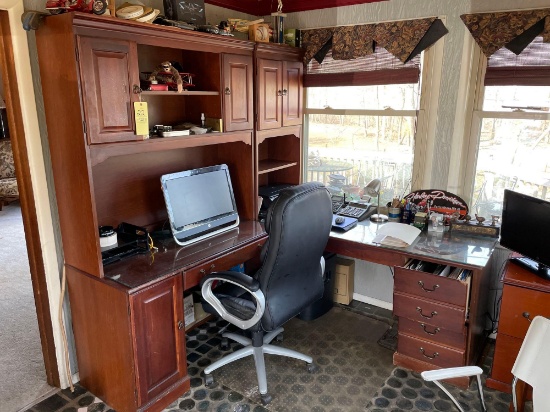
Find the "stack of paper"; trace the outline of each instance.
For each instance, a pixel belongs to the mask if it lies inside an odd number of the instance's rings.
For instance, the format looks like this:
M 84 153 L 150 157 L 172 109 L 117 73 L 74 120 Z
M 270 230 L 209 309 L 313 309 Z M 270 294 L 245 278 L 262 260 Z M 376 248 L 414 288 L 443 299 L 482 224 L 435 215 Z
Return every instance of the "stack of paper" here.
M 373 240 L 373 243 L 377 243 L 389 246 L 398 247 L 407 247 L 411 245 L 421 232 L 418 228 L 405 224 L 393 222 L 389 222 L 378 228 L 377 234 Z

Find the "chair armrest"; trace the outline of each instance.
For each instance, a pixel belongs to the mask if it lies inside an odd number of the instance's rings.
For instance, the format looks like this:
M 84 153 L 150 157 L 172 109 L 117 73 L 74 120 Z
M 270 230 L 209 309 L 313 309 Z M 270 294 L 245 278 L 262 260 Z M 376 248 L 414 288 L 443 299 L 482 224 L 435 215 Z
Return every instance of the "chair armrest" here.
M 425 371 L 421 373 L 422 378 L 426 381 L 442 380 L 452 378 L 480 375 L 483 372 L 481 368 L 476 366 L 466 366 L 462 367 L 458 367 L 442 369 L 435 370 Z
M 228 271 L 223 271 L 221 272 L 217 272 L 207 275 L 201 279 L 201 286 L 207 281 L 211 279 L 218 280 L 228 281 L 241 287 L 252 292 L 259 290 L 260 284 L 257 280 L 245 274 L 240 272 Z
M 223 319 L 233 324 L 243 330 L 249 329 L 258 323 L 262 317 L 265 310 L 265 297 L 262 291 L 259 289 L 260 285 L 258 281 L 240 272 L 219 272 L 210 274 L 204 277 L 201 281 L 201 292 L 203 297 L 216 311 Z M 248 292 L 254 299 L 256 303 L 256 310 L 253 316 L 249 319 L 241 319 L 228 312 L 224 306 L 214 294 L 212 290 L 212 283 L 218 280 L 228 282 L 233 284 Z

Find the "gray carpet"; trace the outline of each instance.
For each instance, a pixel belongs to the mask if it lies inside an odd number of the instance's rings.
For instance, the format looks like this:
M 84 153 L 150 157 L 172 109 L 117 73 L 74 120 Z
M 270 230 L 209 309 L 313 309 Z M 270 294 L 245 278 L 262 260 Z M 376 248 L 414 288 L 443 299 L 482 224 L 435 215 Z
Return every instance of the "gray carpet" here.
M 17 202 L 4 207 L 0 214 L 0 278 L 0 411 L 5 412 L 16 412 L 49 392 L 52 388 L 47 384 L 39 336 L 35 306 L 23 228 L 20 208 Z

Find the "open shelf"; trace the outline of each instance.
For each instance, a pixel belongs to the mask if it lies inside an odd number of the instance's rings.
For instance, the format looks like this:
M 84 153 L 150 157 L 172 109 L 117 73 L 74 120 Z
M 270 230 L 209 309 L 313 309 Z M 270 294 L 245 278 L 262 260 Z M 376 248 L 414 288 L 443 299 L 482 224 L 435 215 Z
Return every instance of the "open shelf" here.
M 118 142 L 103 144 L 90 145 L 90 158 L 92 167 L 99 164 L 111 157 L 142 153 L 195 147 L 213 145 L 223 143 L 242 142 L 250 145 L 252 141 L 252 131 L 238 131 L 240 132 L 216 133 L 210 133 L 199 135 L 191 135 L 178 137 L 160 138 L 153 138 L 140 141 L 122 142 Z
M 259 160 L 258 171 L 259 174 L 263 174 L 278 170 L 289 168 L 297 165 L 299 163 L 297 162 L 282 161 L 278 160 L 269 159 L 260 161 Z
M 185 91 L 185 90 L 180 93 L 176 91 L 142 91 L 140 95 L 147 96 L 155 95 L 170 96 L 219 96 L 219 92 L 215 91 Z

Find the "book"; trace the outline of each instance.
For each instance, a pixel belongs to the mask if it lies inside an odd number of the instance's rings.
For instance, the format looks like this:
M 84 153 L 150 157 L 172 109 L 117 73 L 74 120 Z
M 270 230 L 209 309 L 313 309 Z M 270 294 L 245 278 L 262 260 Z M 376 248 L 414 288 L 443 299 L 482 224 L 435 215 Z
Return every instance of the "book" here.
M 388 222 L 379 228 L 377 234 L 373 239 L 373 243 L 378 243 L 383 245 L 404 248 L 410 246 L 415 240 L 421 232 L 418 228 L 405 224 L 393 222 Z

